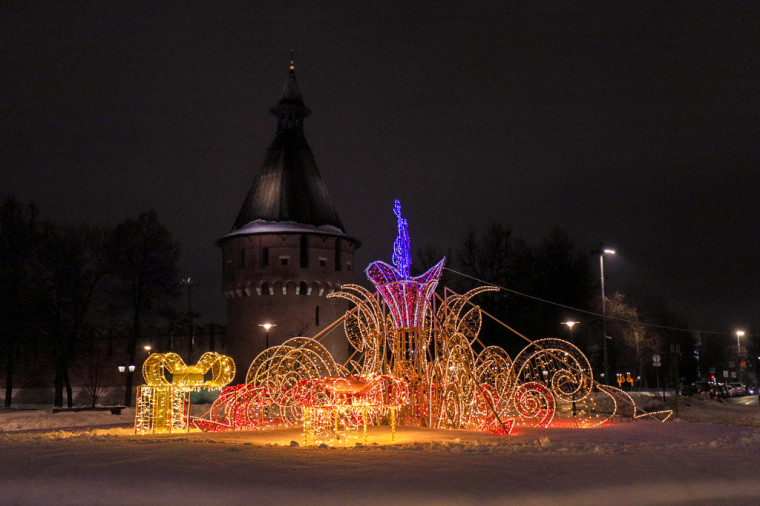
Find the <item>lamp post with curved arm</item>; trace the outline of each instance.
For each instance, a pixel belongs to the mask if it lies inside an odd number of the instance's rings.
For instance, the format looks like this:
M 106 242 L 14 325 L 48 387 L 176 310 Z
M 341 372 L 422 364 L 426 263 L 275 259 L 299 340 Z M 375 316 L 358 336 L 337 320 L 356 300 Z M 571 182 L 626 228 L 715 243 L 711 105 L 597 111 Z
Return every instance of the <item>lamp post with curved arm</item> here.
M 600 255 L 601 292 L 602 302 L 602 332 L 603 354 L 603 372 L 604 376 L 603 383 L 610 385 L 609 374 L 609 370 L 608 351 L 606 329 L 606 308 L 605 287 L 604 264 L 604 257 L 610 255 L 615 255 L 617 251 L 610 249 L 604 249 Z

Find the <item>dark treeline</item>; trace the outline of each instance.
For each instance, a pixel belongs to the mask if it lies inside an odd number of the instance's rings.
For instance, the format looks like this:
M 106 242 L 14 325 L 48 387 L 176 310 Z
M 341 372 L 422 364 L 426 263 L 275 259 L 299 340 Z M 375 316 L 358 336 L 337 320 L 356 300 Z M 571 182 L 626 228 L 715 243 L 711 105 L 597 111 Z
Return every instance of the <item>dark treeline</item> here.
M 71 375 L 89 376 L 89 385 L 101 374 L 104 363 L 97 350 L 83 341 L 83 337 L 96 328 L 129 328 L 126 350 L 120 350 L 135 364 L 135 349 L 144 325 L 163 317 L 171 318 L 174 302 L 179 295 L 178 276 L 179 245 L 159 221 L 155 211 L 147 211 L 114 227 L 99 227 L 91 225 L 65 225 L 41 221 L 36 205 L 19 202 L 14 196 L 6 196 L 0 204 L 0 368 L 4 372 L 5 406 L 11 407 L 14 382 L 23 364 L 44 364 L 50 371 L 35 371 L 34 376 L 52 374 L 55 388 L 55 406 L 62 406 L 65 392 L 67 405 L 72 406 Z M 131 405 L 131 374 L 127 376 L 126 405 Z
M 30 376 L 47 378 L 31 386 L 54 384 L 54 405 L 72 405 L 72 376 L 83 386 L 96 388 L 102 376 L 113 375 L 115 369 L 84 336 L 92 335 L 94 329 L 126 329 L 125 348 L 117 351 L 127 364 L 137 363 L 136 347 L 147 327 L 158 323 L 183 323 L 173 306 L 179 295 L 178 263 L 180 247 L 152 210 L 112 227 L 55 224 L 41 220 L 37 207 L 8 195 L 0 203 L 0 380 L 5 386 L 5 406 L 10 408 L 15 381 L 29 367 L 37 367 Z M 446 252 L 449 267 L 483 282 L 445 271 L 440 284 L 461 292 L 486 283 L 509 289 L 481 294 L 474 301 L 486 312 L 480 337 L 486 345 L 500 345 L 514 357 L 528 342 L 499 323 L 503 322 L 531 340 L 554 336 L 572 341 L 588 356 L 597 375 L 603 370 L 601 302 L 597 248 L 580 248 L 566 232 L 558 228 L 534 246 L 503 225 L 495 224 L 483 230 L 471 230 L 454 251 Z M 649 294 L 612 294 L 606 294 L 606 328 L 610 382 L 614 386 L 617 373 L 641 378 L 635 386 L 673 385 L 678 377 L 688 382 L 715 374 L 719 382 L 737 358 L 750 363 L 740 381 L 754 383 L 747 375 L 760 353 L 758 333 L 751 330 L 740 350 L 727 335 L 691 333 L 685 319 L 671 310 L 663 300 Z M 439 249 L 428 247 L 419 250 L 414 267 L 421 273 L 445 255 Z M 132 404 L 133 374 L 126 373 L 125 405 Z M 662 356 L 662 366 L 654 369 L 651 358 L 656 354 Z M 566 321 L 580 322 L 571 329 L 561 323 Z
M 450 268 L 487 283 L 508 289 L 479 295 L 474 302 L 494 318 L 484 317 L 481 333 L 483 344 L 502 346 L 514 357 L 528 342 L 498 322 L 503 322 L 530 340 L 552 337 L 570 340 L 589 357 L 597 377 L 603 370 L 602 320 L 599 260 L 601 247 L 580 248 L 563 229 L 557 228 L 536 245 L 532 245 L 502 224 L 494 224 L 483 230 L 470 230 L 456 250 L 446 252 Z M 636 386 L 653 387 L 658 383 L 672 387 L 678 377 L 685 383 L 708 377 L 711 369 L 721 369 L 736 347 L 731 347 L 725 336 L 700 335 L 689 331 L 688 322 L 676 313 L 660 298 L 651 294 L 624 294 L 616 292 L 605 296 L 607 346 L 610 377 L 607 382 L 617 386 L 618 374 L 632 377 Z M 461 292 L 484 283 L 448 272 L 440 284 Z M 431 266 L 445 254 L 430 246 L 418 250 L 417 260 L 419 272 Z M 661 357 L 661 366 L 655 369 L 652 359 L 655 354 Z M 567 321 L 579 322 L 570 328 L 562 323 Z

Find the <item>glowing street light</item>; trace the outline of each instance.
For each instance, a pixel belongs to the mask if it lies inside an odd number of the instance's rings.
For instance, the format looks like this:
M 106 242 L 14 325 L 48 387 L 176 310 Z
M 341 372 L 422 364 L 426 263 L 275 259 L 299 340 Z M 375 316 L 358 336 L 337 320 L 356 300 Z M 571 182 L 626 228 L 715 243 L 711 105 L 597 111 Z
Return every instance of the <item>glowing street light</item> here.
M 608 255 L 615 255 L 617 251 L 610 249 L 604 249 L 600 255 L 601 292 L 602 300 L 602 322 L 603 326 L 602 330 L 603 356 L 604 383 L 609 384 L 609 369 L 607 343 L 606 328 L 606 312 L 605 289 L 604 264 L 604 257 Z
M 572 331 L 574 326 L 580 323 L 581 322 L 575 321 L 565 321 L 560 323 L 567 326 L 570 337 L 570 340 L 573 345 L 574 343 L 573 335 Z
M 127 366 L 123 365 L 119 365 L 118 370 L 120 374 L 125 376 L 125 390 L 128 391 L 130 387 L 129 386 L 128 381 L 131 376 L 131 375 L 135 370 L 135 365 L 131 365 Z M 130 375 L 126 375 L 127 370 L 128 372 L 129 370 Z
M 274 324 L 267 322 L 265 323 L 257 325 L 265 329 L 266 333 L 266 339 L 265 344 L 266 342 L 266 348 L 269 348 L 269 332 L 272 327 L 276 326 L 278 325 Z

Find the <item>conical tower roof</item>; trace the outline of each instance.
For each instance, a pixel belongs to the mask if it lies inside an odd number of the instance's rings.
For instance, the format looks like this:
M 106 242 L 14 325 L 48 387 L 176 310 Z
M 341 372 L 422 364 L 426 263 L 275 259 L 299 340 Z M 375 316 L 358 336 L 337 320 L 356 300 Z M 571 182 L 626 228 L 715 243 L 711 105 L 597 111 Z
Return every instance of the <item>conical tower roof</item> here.
M 311 112 L 304 104 L 296 79 L 293 59 L 291 58 L 290 67 L 280 102 L 269 111 L 278 118 L 278 125 L 275 139 L 266 151 L 264 162 L 239 212 L 229 235 L 264 233 L 316 231 L 333 235 L 345 235 L 345 230 L 319 172 L 312 152 L 304 136 L 303 121 Z

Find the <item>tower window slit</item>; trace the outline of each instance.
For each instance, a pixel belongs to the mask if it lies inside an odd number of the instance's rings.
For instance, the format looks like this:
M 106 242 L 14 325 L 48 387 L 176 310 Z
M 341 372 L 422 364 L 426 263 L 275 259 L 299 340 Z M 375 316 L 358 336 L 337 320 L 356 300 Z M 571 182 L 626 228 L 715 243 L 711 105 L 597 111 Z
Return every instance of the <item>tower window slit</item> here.
M 309 262 L 308 235 L 301 235 L 300 240 L 300 268 L 309 268 Z
M 335 270 L 337 271 L 341 271 L 341 258 L 342 242 L 340 238 L 336 238 L 335 243 Z

